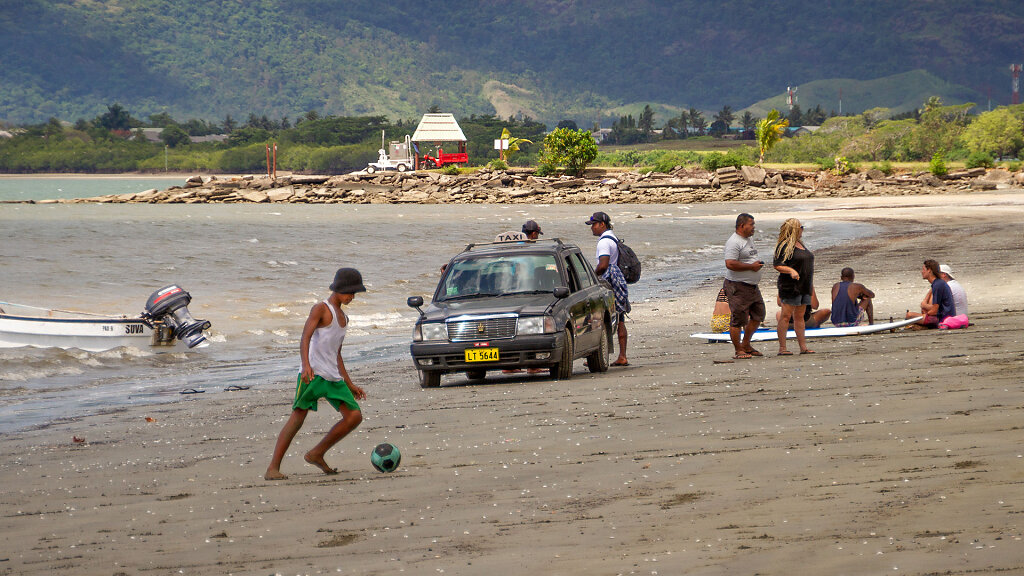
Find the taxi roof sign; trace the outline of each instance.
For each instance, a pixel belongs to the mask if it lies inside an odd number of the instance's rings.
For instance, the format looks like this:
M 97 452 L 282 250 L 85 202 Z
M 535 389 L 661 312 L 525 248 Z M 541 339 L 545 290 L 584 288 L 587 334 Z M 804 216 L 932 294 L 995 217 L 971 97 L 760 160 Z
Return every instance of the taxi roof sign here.
M 524 242 L 529 240 L 525 234 L 521 232 L 510 231 L 508 232 L 504 232 L 497 235 L 494 240 L 495 243 L 514 242 Z

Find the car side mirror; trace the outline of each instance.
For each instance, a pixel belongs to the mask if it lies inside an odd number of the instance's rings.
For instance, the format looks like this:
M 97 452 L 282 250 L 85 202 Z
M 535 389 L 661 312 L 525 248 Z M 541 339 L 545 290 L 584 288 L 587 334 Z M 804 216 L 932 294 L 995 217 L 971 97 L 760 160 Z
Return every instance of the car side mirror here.
M 556 298 L 561 299 L 568 297 L 570 293 L 569 288 L 565 286 L 558 286 L 553 289 L 553 294 Z
M 423 298 L 420 296 L 412 296 L 407 299 L 407 306 L 417 309 L 421 316 L 424 314 L 421 308 L 420 308 L 423 304 Z

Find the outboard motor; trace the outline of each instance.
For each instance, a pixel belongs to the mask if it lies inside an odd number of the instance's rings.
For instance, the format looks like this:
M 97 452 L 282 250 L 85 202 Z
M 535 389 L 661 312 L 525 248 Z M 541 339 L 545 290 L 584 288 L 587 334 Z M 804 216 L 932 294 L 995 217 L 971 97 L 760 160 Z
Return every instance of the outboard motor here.
M 193 348 L 206 340 L 203 331 L 211 327 L 211 323 L 206 320 L 193 319 L 186 306 L 191 302 L 190 294 L 177 285 L 171 285 L 154 292 L 148 299 L 142 317 L 153 322 L 161 322 L 170 327 L 172 335 L 187 344 L 188 348 Z

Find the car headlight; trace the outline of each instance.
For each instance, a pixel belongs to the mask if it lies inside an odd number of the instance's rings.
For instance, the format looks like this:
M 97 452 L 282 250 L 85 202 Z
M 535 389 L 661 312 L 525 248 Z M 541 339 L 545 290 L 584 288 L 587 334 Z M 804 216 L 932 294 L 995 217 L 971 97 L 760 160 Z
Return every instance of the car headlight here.
M 517 334 L 522 335 L 550 333 L 554 333 L 554 319 L 550 316 L 534 316 L 532 317 L 521 317 L 517 319 Z
M 448 336 L 447 327 L 445 323 L 422 323 L 415 326 L 413 337 L 413 341 L 448 341 Z

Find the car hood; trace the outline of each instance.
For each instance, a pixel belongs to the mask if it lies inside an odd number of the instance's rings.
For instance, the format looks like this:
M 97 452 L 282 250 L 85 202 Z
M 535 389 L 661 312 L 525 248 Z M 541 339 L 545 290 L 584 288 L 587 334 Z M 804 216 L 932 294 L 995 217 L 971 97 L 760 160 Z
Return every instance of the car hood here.
M 543 294 L 525 294 L 449 301 L 433 302 L 424 309 L 424 321 L 442 321 L 450 317 L 464 315 L 482 315 L 516 313 L 523 316 L 544 314 L 557 299 L 550 293 Z

